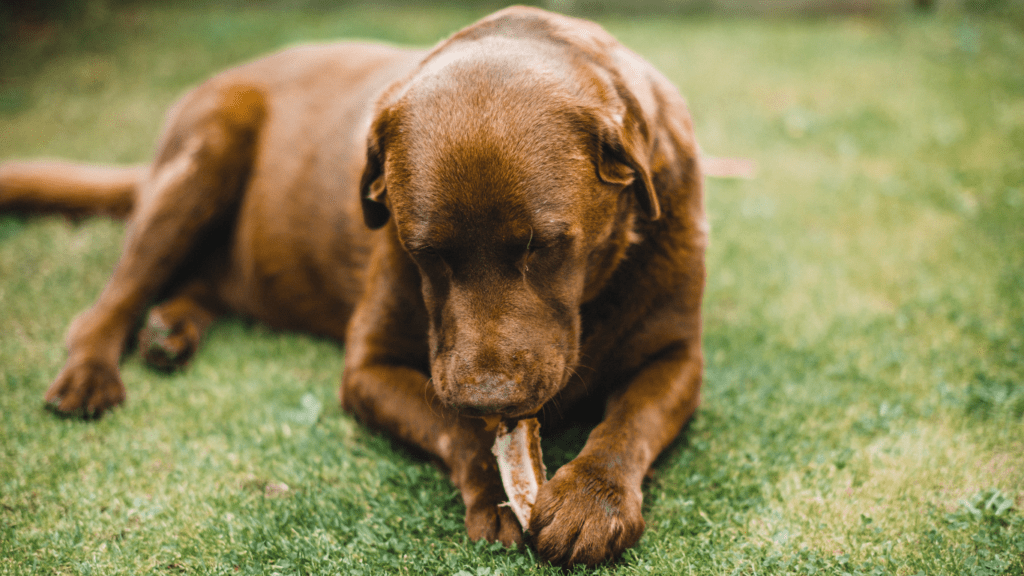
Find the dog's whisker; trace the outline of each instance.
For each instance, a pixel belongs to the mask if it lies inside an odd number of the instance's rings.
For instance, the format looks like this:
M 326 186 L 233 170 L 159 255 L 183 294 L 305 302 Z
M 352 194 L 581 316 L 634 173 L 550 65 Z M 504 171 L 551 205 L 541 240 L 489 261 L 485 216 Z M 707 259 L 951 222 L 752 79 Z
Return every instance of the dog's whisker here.
M 423 398 L 424 402 L 430 410 L 432 415 L 440 418 L 444 416 L 435 410 L 435 401 L 439 401 L 437 398 L 436 393 L 433 395 L 430 394 L 433 384 L 433 375 L 425 381 L 423 389 Z

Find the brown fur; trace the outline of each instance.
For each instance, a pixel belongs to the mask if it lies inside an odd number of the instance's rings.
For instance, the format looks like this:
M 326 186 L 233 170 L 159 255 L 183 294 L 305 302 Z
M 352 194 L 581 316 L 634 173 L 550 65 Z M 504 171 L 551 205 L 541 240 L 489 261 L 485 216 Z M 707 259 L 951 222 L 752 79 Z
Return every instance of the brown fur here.
M 121 213 L 134 200 L 121 259 L 97 301 L 68 329 L 68 362 L 44 396 L 59 412 L 99 414 L 125 400 L 117 365 L 138 316 L 156 299 L 140 339 L 148 361 L 166 369 L 183 364 L 197 348 L 203 332 L 220 313 L 244 314 L 282 328 L 310 331 L 346 341 L 347 355 L 340 396 L 343 407 L 367 424 L 440 458 L 463 495 L 469 536 L 514 544 L 524 535 L 508 508 L 490 449 L 495 433 L 484 420 L 541 414 L 547 426 L 603 398 L 605 412 L 580 453 L 542 488 L 528 529 L 542 558 L 557 564 L 597 564 L 635 544 L 643 532 L 641 481 L 657 455 L 671 442 L 697 407 L 702 370 L 701 313 L 706 235 L 697 149 L 685 104 L 665 78 L 594 24 L 519 6 L 491 15 L 426 52 L 349 43 L 294 48 L 222 73 L 191 91 L 171 111 L 152 168 L 97 172 L 72 164 L 8 163 L 0 166 L 0 209 L 86 208 Z

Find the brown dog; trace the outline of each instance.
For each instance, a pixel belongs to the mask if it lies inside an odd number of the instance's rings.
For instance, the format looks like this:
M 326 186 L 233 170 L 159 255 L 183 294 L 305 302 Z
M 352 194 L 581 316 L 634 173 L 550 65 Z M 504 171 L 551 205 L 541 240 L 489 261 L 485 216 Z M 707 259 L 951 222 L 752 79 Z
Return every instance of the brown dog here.
M 117 366 L 137 318 L 156 300 L 140 337 L 142 351 L 153 364 L 178 367 L 194 352 L 206 327 L 222 313 L 241 313 L 281 328 L 304 330 L 344 340 L 348 352 L 340 396 L 343 407 L 359 419 L 441 459 L 463 494 L 469 536 L 512 544 L 522 541 L 523 531 L 508 508 L 492 454 L 494 419 L 541 414 L 547 424 L 603 398 L 604 415 L 579 454 L 542 487 L 528 527 L 540 556 L 556 564 L 597 564 L 635 544 L 643 532 L 641 481 L 657 455 L 672 441 L 697 407 L 702 370 L 701 315 L 706 229 L 697 151 L 686 106 L 667 80 L 595 24 L 518 6 L 487 17 L 425 53 L 356 43 L 294 48 L 221 73 L 187 94 L 171 111 L 151 168 L 97 168 L 65 163 L 11 162 L 0 167 L 0 209 L 132 212 L 122 257 L 96 303 L 71 323 L 66 365 L 44 396 L 61 413 L 97 414 L 125 400 Z

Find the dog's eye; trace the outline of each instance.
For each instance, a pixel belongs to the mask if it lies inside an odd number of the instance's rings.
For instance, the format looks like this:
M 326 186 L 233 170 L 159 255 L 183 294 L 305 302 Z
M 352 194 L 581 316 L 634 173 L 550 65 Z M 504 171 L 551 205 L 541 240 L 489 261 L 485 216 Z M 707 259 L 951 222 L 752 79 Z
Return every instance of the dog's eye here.
M 537 238 L 533 235 L 531 230 L 531 235 L 526 245 L 526 251 L 527 255 L 531 255 L 546 248 L 547 247 L 546 243 Z
M 530 266 L 544 260 L 543 253 L 548 246 L 534 240 L 527 244 L 525 253 L 520 252 L 520 264 L 521 268 L 524 273 L 528 271 Z
M 408 247 L 409 252 L 415 256 L 424 257 L 435 257 L 439 255 L 437 249 L 432 246 L 428 245 L 418 245 L 420 246 Z
M 438 256 L 438 250 L 433 245 L 419 242 L 408 242 L 403 244 L 408 253 L 415 258 L 432 258 Z

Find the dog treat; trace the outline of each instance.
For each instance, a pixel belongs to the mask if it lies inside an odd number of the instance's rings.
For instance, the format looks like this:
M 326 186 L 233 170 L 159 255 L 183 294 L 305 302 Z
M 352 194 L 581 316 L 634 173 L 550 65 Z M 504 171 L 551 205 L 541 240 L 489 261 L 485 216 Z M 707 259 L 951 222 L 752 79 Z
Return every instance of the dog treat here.
M 540 424 L 536 418 L 520 419 L 510 432 L 503 421 L 498 426 L 498 432 L 492 450 L 496 458 L 503 485 L 509 500 L 506 505 L 511 508 L 524 529 L 528 527 L 531 512 L 539 490 L 546 480 L 546 469 L 542 459 L 539 430 Z

